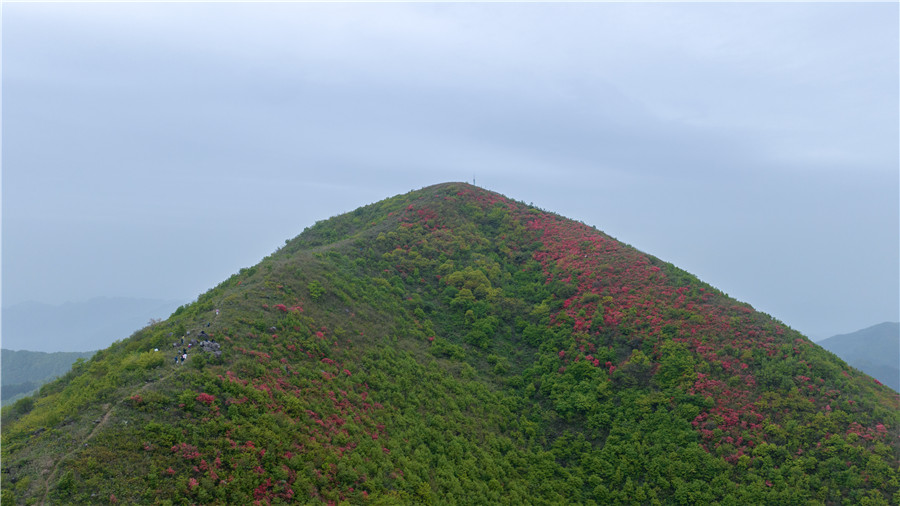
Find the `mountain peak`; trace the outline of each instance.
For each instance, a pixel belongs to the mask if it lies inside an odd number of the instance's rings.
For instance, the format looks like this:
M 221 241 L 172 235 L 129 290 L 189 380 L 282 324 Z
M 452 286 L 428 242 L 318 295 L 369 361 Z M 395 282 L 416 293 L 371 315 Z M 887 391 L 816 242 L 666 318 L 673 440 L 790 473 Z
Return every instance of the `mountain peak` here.
M 789 327 L 733 299 L 669 263 L 631 248 L 593 228 L 464 182 L 432 185 L 316 223 L 255 266 L 240 271 L 169 317 L 102 351 L 41 392 L 3 412 L 3 501 L 91 502 L 95 496 L 130 502 L 366 502 L 607 503 L 622 502 L 753 503 L 890 501 L 898 491 L 898 396 L 835 358 Z

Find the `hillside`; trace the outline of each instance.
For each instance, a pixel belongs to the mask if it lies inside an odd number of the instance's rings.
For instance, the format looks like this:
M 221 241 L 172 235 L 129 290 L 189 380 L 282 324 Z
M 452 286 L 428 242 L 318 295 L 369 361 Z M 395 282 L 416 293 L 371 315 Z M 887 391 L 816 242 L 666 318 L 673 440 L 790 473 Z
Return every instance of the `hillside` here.
M 900 391 L 900 323 L 894 322 L 886 322 L 847 334 L 836 335 L 818 342 L 820 346 L 836 354 L 850 365 L 877 379 L 895 391 Z
M 0 354 L 0 397 L 4 406 L 13 402 L 26 395 L 31 393 L 45 383 L 68 372 L 75 360 L 88 358 L 95 352 L 61 352 L 51 353 L 24 351 L 19 351 L 3 349 Z
M 242 270 L 163 320 L 101 351 L 57 381 L 2 411 L 2 504 L 43 503 L 275 504 L 298 502 L 397 504 L 594 504 L 627 503 L 726 504 L 897 503 L 898 496 L 898 396 L 785 325 L 737 301 L 670 264 L 629 247 L 595 229 L 464 183 L 447 183 L 397 196 L 315 224 L 255 266 Z M 183 365 L 174 357 L 197 338 Z

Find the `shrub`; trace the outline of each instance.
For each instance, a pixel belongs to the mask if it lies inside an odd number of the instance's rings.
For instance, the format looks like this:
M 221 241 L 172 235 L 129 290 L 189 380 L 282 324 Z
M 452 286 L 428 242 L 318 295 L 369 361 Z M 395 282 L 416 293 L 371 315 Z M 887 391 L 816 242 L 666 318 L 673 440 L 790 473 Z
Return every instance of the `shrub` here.
M 196 396 L 196 400 L 207 405 L 211 405 L 215 400 L 215 396 L 205 393 L 201 393 Z
M 318 301 L 324 294 L 325 290 L 318 281 L 311 281 L 307 286 L 309 293 L 310 298 L 314 301 Z

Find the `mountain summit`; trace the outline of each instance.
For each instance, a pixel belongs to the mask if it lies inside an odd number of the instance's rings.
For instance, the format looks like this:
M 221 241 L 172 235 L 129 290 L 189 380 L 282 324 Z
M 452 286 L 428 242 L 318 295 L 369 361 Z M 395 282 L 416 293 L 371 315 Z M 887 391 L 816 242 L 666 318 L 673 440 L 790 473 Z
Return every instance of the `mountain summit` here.
M 3 411 L 2 504 L 47 503 L 272 504 L 294 502 L 489 504 L 726 503 L 730 504 L 895 503 L 900 485 L 897 395 L 779 322 L 733 299 L 672 265 L 623 244 L 593 228 L 464 183 L 447 183 L 400 195 L 315 224 L 255 266 L 244 269 L 163 320 L 75 365 L 70 373 Z

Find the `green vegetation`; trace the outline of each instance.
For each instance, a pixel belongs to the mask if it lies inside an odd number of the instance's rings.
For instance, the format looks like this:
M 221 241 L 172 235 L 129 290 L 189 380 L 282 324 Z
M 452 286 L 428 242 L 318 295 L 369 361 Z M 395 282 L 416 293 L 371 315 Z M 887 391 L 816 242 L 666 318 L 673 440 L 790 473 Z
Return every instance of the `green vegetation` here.
M 443 184 L 383 201 L 314 225 L 253 268 L 244 269 L 172 315 L 76 365 L 70 373 L 3 411 L 2 504 L 54 503 L 267 504 L 298 502 L 397 504 L 588 504 L 633 503 L 811 504 L 832 503 L 891 504 L 898 503 L 898 396 L 790 329 L 662 261 L 630 248 L 591 228 L 465 184 Z M 182 345 L 203 332 L 221 346 L 221 357 L 193 346 L 184 365 L 174 363 Z

